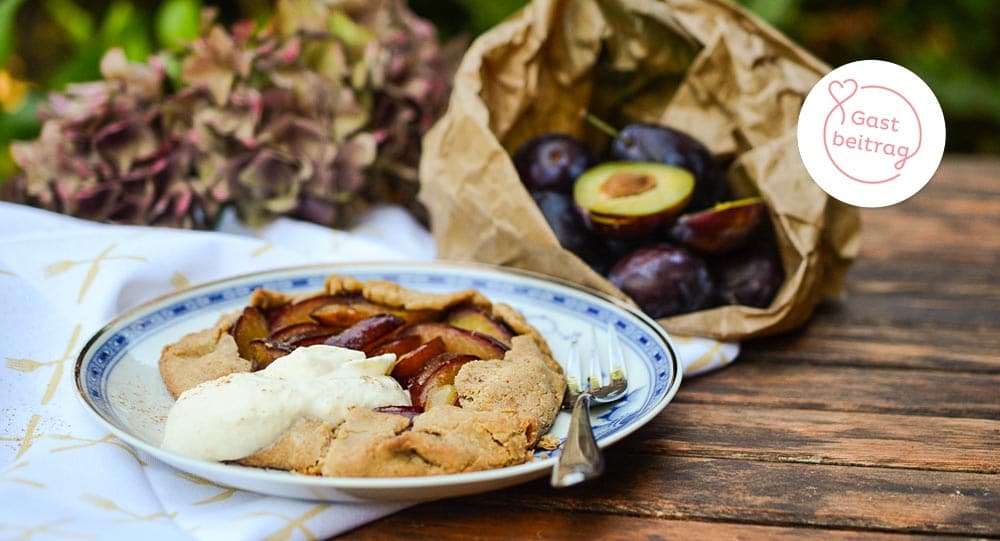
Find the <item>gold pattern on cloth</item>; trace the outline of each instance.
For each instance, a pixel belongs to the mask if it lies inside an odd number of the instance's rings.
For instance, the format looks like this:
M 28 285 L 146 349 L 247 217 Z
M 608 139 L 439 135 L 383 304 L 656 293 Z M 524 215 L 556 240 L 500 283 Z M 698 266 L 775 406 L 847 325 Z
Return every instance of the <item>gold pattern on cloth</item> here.
M 76 441 L 80 443 L 52 449 L 51 452 L 60 452 L 97 446 L 101 444 L 110 444 L 123 450 L 135 459 L 139 465 L 143 467 L 148 466 L 148 463 L 139 456 L 136 451 L 110 433 L 99 439 L 93 439 L 83 438 L 66 434 L 43 434 L 38 437 L 52 438 L 60 440 Z
M 283 514 L 272 512 L 256 512 L 245 514 L 239 518 L 246 518 L 268 516 L 278 517 L 286 521 L 286 525 L 265 538 L 268 541 L 282 541 L 292 539 L 293 534 L 296 530 L 300 530 L 305 537 L 310 540 L 315 540 L 316 536 L 304 523 L 311 518 L 330 507 L 322 504 L 311 508 L 297 518 L 293 518 Z
M 189 279 L 180 272 L 177 271 L 171 276 L 170 283 L 173 288 L 178 291 L 186 289 L 190 287 L 191 283 Z
M 61 452 L 97 446 L 101 444 L 108 444 L 120 448 L 135 459 L 139 465 L 144 467 L 148 465 L 137 453 L 136 451 L 110 433 L 97 439 L 84 438 L 68 434 L 52 433 L 35 433 L 41 418 L 38 414 L 33 414 L 29 420 L 23 437 L 0 437 L 0 441 L 21 442 L 14 460 L 20 459 L 36 440 L 45 439 L 52 439 L 64 441 L 71 441 L 80 443 L 52 449 L 50 452 Z
M 343 250 L 345 243 L 345 234 L 340 231 L 335 230 L 331 232 L 331 252 L 339 252 Z
M 721 364 L 728 364 L 729 360 L 721 351 L 723 343 L 715 343 L 704 353 L 697 359 L 687 366 L 686 370 L 690 372 L 694 372 L 711 364 L 717 357 L 721 357 Z
M 175 471 L 174 474 L 190 482 L 198 485 L 215 487 L 221 490 L 219 493 L 206 499 L 195 502 L 191 505 L 204 505 L 225 500 L 231 497 L 236 493 L 236 489 L 223 486 L 203 478 L 199 476 L 184 472 L 179 471 Z
M 77 304 L 81 304 L 88 290 L 97 276 L 101 263 L 106 261 L 117 260 L 128 260 L 145 262 L 148 258 L 141 256 L 120 255 L 116 256 L 110 255 L 113 250 L 118 247 L 117 243 L 112 243 L 107 247 L 96 257 L 92 259 L 78 260 L 69 260 L 59 261 L 46 267 L 45 272 L 46 277 L 50 278 L 70 270 L 78 265 L 90 264 L 87 273 L 81 286 L 77 300 Z
M 98 537 L 94 534 L 62 530 L 57 528 L 69 522 L 71 519 L 58 519 L 32 527 L 26 527 L 10 524 L 0 523 L 0 534 L 4 534 L 9 530 L 14 530 L 19 533 L 10 539 L 21 541 L 30 541 L 37 535 L 45 538 L 58 537 L 76 539 L 94 539 Z
M 55 360 L 47 361 L 38 361 L 22 358 L 7 358 L 7 367 L 11 369 L 23 372 L 32 372 L 40 368 L 54 365 L 55 369 L 41 401 L 41 405 L 47 404 L 53 397 L 61 379 L 65 368 L 65 363 L 71 359 L 76 349 L 76 344 L 79 339 L 81 328 L 81 324 L 75 326 L 66 348 L 61 357 Z
M 6 482 L 13 483 L 18 483 L 39 488 L 46 488 L 45 484 L 33 480 L 21 478 L 12 475 L 16 470 L 24 468 L 28 466 L 28 461 L 23 461 L 14 464 L 0 475 L 0 483 Z
M 258 257 L 262 255 L 272 249 L 275 245 L 271 242 L 265 242 L 258 248 L 253 251 L 250 256 L 252 258 Z
M 128 518 L 121 519 L 117 522 L 150 522 L 165 518 L 173 520 L 177 517 L 177 512 L 168 513 L 162 512 L 158 512 L 147 515 L 142 515 L 128 510 L 112 500 L 91 494 L 86 494 L 80 497 L 85 501 L 107 511 L 114 512 L 123 515 Z
M 40 419 L 39 414 L 33 414 L 29 420 L 23 437 L 0 437 L 0 441 L 5 441 L 20 442 L 20 445 L 16 454 L 15 455 L 14 460 L 20 459 L 23 455 L 40 436 L 35 434 L 36 428 Z

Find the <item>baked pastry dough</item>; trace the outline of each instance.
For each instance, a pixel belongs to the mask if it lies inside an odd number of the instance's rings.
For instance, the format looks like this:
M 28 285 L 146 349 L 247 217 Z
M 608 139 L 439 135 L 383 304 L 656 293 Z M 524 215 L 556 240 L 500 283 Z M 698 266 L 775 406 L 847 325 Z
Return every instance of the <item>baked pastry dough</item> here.
M 352 409 L 337 427 L 321 419 L 309 417 L 296 418 L 278 439 L 236 462 L 244 465 L 280 469 L 311 475 L 372 477 L 433 475 L 483 470 L 515 465 L 530 460 L 541 436 L 549 430 L 561 406 L 566 381 L 544 338 L 512 306 L 492 302 L 474 289 L 442 294 L 421 292 L 384 280 L 360 281 L 350 277 L 331 275 L 320 292 L 294 295 L 262 289 L 253 292 L 249 304 L 273 320 L 284 308 L 313 298 L 332 299 L 321 308 L 324 322 L 349 324 L 368 317 L 391 313 L 406 322 L 392 333 L 400 337 L 419 324 L 450 325 L 448 315 L 458 308 L 472 306 L 510 332 L 501 357 L 465 359 L 454 376 L 451 402 L 431 405 L 421 412 L 419 408 Z M 241 354 L 234 332 L 240 313 L 223 315 L 213 327 L 187 335 L 163 349 L 158 365 L 167 390 L 176 398 L 188 389 L 233 373 L 255 371 L 257 361 Z

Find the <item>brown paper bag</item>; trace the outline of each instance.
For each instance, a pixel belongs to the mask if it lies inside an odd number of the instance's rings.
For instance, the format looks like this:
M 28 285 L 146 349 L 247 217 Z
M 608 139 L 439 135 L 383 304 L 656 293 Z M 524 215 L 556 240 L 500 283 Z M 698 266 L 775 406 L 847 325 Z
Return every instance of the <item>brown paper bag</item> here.
M 795 134 L 798 112 L 809 89 L 829 68 L 745 11 L 721 0 L 538 0 L 470 45 L 458 71 L 448 111 L 424 139 L 419 200 L 428 208 L 441 259 L 479 261 L 527 269 L 579 283 L 622 298 L 626 296 L 572 253 L 562 249 L 528 192 L 522 186 L 509 154 L 525 140 L 547 131 L 563 131 L 579 136 L 596 148 L 608 139 L 584 124 L 579 111 L 587 109 L 622 126 L 631 121 L 659 122 L 686 131 L 702 141 L 717 156 L 733 159 L 729 175 L 734 196 L 759 194 L 767 201 L 787 278 L 769 308 L 725 306 L 659 320 L 668 331 L 732 341 L 789 330 L 805 322 L 820 299 L 840 292 L 845 271 L 860 247 L 860 222 L 857 210 L 828 197 L 809 177 L 797 152 Z

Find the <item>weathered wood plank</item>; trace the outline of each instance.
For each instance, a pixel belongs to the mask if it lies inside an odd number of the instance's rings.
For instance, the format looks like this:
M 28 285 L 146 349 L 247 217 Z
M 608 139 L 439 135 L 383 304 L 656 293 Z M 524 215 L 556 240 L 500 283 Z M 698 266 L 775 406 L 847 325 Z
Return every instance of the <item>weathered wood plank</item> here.
M 867 259 L 888 260 L 907 258 L 925 260 L 933 256 L 942 256 L 949 260 L 973 263 L 995 260 L 1000 244 L 1000 226 L 997 222 L 994 210 L 1000 202 L 1000 196 L 984 197 L 980 199 L 949 200 L 947 194 L 929 192 L 920 194 L 896 207 L 862 211 L 862 257 Z
M 1000 223 L 995 216 L 1000 194 L 996 188 L 998 162 L 994 160 L 963 159 L 959 160 L 946 160 L 927 187 L 909 200 L 891 207 L 862 210 L 863 232 L 862 257 L 870 259 L 894 259 L 905 257 L 927 260 L 936 256 L 954 260 L 972 262 L 995 261 L 1000 250 Z
M 373 524 L 345 534 L 340 539 L 379 541 L 437 541 L 448 538 L 478 540 L 547 539 L 599 539 L 603 541 L 620 541 L 676 539 L 740 539 L 746 541 L 798 541 L 802 539 L 818 538 L 834 541 L 857 539 L 903 541 L 963 539 L 968 537 L 865 532 L 861 531 L 752 525 L 688 520 L 676 520 L 597 514 L 557 514 L 530 510 L 500 511 L 494 506 L 468 505 L 465 500 L 452 500 L 427 504 L 384 518 Z M 498 513 L 503 515 L 503 528 L 496 528 Z M 460 511 L 461 520 L 455 520 Z
M 630 452 L 791 462 L 987 473 L 1000 473 L 1000 421 L 992 420 L 771 408 L 767 407 L 734 407 L 729 405 L 672 403 L 655 419 L 620 444 Z
M 539 481 L 514 491 L 503 491 L 474 497 L 474 502 L 512 509 L 526 508 L 557 515 L 564 513 L 593 513 L 689 520 L 739 522 L 782 526 L 861 529 L 883 531 L 1000 536 L 1000 475 L 802 464 L 635 454 L 622 447 L 609 450 L 606 474 L 591 484 L 558 491 Z
M 906 414 L 934 416 L 1000 419 L 1000 374 L 968 373 L 829 366 L 820 367 L 802 363 L 747 357 L 721 370 L 685 381 L 675 398 L 676 402 L 739 405 L 824 410 Z
M 997 176 L 1000 176 L 1000 161 L 996 156 L 978 155 L 946 155 L 934 177 L 925 190 L 930 191 L 971 192 L 985 196 L 990 195 L 995 196 L 999 194 L 996 185 Z
M 873 323 L 903 326 L 914 324 L 941 324 L 964 328 L 990 327 L 994 329 L 1000 326 L 1000 251 L 980 263 L 947 264 L 941 260 L 919 261 L 894 259 L 883 261 L 858 259 L 846 276 L 846 295 L 841 304 L 846 308 L 831 315 L 847 318 L 859 324 Z
M 922 323 L 903 326 L 876 322 L 861 324 L 836 315 L 838 308 L 826 305 L 818 310 L 813 320 L 798 331 L 779 336 L 757 339 L 743 344 L 744 358 L 766 357 L 770 359 L 828 365 L 842 365 L 941 370 L 960 372 L 1000 372 L 1000 326 L 948 326 L 937 323 Z

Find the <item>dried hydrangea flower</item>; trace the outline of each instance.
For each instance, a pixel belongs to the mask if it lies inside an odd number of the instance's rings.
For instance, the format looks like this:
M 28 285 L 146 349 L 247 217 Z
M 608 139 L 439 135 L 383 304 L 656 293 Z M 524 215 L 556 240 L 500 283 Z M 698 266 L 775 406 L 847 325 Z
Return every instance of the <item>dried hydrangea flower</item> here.
M 110 51 L 102 64 L 103 81 L 72 86 L 64 93 L 51 95 L 41 136 L 35 141 L 14 146 L 15 158 L 25 173 L 7 184 L 7 198 L 94 220 L 210 228 L 224 205 L 233 204 L 244 222 L 255 226 L 282 214 L 337 227 L 347 226 L 374 201 L 404 203 L 421 218 L 426 217 L 416 200 L 420 140 L 444 109 L 458 55 L 439 46 L 433 26 L 411 13 L 402 0 L 360 1 L 280 0 L 270 23 L 257 30 L 249 20 L 227 28 L 215 23 L 215 10 L 205 10 L 201 33 L 180 57 L 181 72 L 176 93 L 165 93 L 162 67 L 155 59 L 148 65 L 127 63 L 121 51 Z
M 205 228 L 213 225 L 220 202 L 209 196 L 203 183 L 191 174 L 192 149 L 165 129 L 161 112 L 164 85 L 162 65 L 155 59 L 148 64 L 129 63 L 120 49 L 111 49 L 101 60 L 102 81 L 70 85 L 65 92 L 52 94 L 40 110 L 41 134 L 34 142 L 12 144 L 12 155 L 23 172 L 4 186 L 7 199 L 78 217 L 111 223 L 146 224 L 190 228 Z

